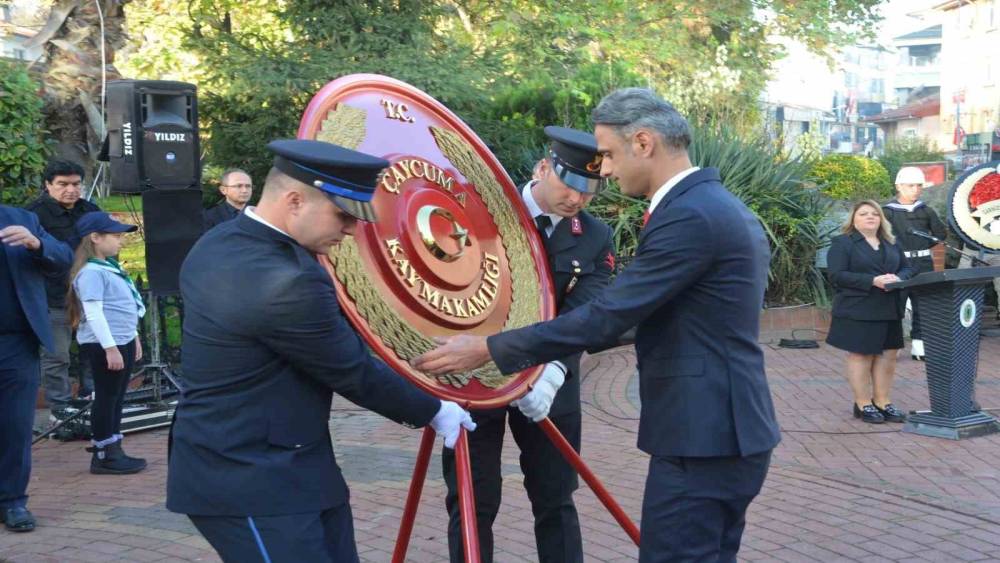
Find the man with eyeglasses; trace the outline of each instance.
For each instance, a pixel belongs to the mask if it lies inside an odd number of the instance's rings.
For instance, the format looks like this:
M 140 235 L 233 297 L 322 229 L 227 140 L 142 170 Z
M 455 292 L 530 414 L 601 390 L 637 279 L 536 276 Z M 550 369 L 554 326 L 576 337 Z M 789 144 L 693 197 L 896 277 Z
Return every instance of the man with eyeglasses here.
M 36 199 L 27 205 L 26 209 L 36 214 L 43 229 L 59 241 L 65 242 L 74 250 L 78 242 L 75 226 L 78 219 L 86 213 L 101 210 L 98 206 L 82 197 L 82 184 L 84 173 L 82 166 L 72 161 L 54 159 L 49 161 L 44 171 L 45 191 Z M 61 419 L 75 412 L 70 406 L 72 390 L 69 374 L 72 331 L 67 318 L 66 298 L 69 282 L 67 271 L 56 274 L 46 275 L 45 285 L 53 343 L 52 349 L 40 349 L 40 362 L 46 401 L 54 418 Z M 89 396 L 93 388 L 89 370 L 81 365 L 79 397 Z
M 217 225 L 237 217 L 243 210 L 250 200 L 253 192 L 252 180 L 248 173 L 241 169 L 231 167 L 222 174 L 220 185 L 220 191 L 225 200 L 204 212 L 204 230 L 207 231 Z

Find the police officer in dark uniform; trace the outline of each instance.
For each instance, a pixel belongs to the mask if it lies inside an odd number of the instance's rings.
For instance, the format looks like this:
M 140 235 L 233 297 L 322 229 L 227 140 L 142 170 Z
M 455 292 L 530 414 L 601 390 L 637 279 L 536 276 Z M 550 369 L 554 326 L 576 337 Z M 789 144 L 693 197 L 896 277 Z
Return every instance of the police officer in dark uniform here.
M 478 430 L 469 439 L 481 557 L 482 562 L 493 561 L 492 525 L 498 512 L 501 498 L 501 452 L 506 420 L 521 451 L 520 464 L 535 520 L 535 534 L 539 560 L 543 562 L 578 562 L 583 560 L 579 520 L 571 495 L 578 485 L 576 473 L 535 423 L 548 416 L 576 450 L 580 451 L 581 429 L 579 353 L 547 364 L 531 392 L 507 408 L 474 412 Z M 551 142 L 551 152 L 536 168 L 536 179 L 522 187 L 521 196 L 543 239 L 557 294 L 558 313 L 562 314 L 592 299 L 608 284 L 615 262 L 611 229 L 583 209 L 603 186 L 596 141 L 592 134 L 567 128 L 550 126 L 544 129 Z M 446 505 L 449 512 L 449 546 L 451 562 L 464 562 L 453 451 L 444 450 L 443 467 L 448 490 Z
M 375 221 L 371 202 L 379 172 L 389 164 L 384 160 L 319 141 L 281 140 L 267 145 L 276 156 L 259 205 L 207 232 L 192 249 L 181 268 L 180 285 L 186 308 L 183 330 L 183 391 L 172 426 L 166 504 L 170 511 L 185 513 L 226 562 L 265 561 L 358 562 L 347 486 L 335 459 L 328 426 L 333 392 L 397 422 L 417 427 L 429 424 L 453 447 L 461 426 L 474 430 L 469 414 L 454 403 L 431 398 L 373 357 L 341 312 L 331 279 L 315 258 L 354 232 L 356 221 Z M 220 286 L 241 291 L 219 291 Z
M 913 230 L 928 233 L 941 240 L 947 238 L 947 229 L 935 211 L 919 198 L 926 184 L 924 174 L 918 167 L 904 167 L 899 170 L 895 182 L 898 197 L 883 205 L 882 209 L 891 225 L 894 233 L 915 274 L 933 271 L 933 261 L 931 248 L 935 243 L 926 238 L 913 234 Z M 911 357 L 916 360 L 924 360 L 924 354 L 918 304 L 916 296 L 910 293 L 909 297 L 912 309 L 911 342 Z

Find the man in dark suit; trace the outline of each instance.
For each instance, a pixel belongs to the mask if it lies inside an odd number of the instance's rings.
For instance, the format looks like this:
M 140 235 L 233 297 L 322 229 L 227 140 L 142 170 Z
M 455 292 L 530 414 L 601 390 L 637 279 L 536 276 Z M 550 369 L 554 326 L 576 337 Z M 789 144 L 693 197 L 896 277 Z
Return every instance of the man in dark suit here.
M 333 392 L 395 421 L 417 427 L 430 424 L 452 447 L 462 427 L 474 429 L 470 416 L 456 404 L 431 398 L 374 358 L 342 314 L 331 279 L 314 257 L 353 233 L 357 220 L 374 221 L 371 202 L 379 172 L 389 164 L 384 160 L 319 141 L 285 140 L 267 145 L 276 156 L 259 205 L 206 233 L 192 249 L 181 268 L 180 285 L 186 308 L 183 330 L 183 390 L 173 424 L 167 488 L 167 509 L 187 514 L 225 561 L 264 561 L 357 562 L 347 485 L 335 460 L 328 427 Z M 242 289 L 219 293 L 219 287 Z
M 253 194 L 253 185 L 249 174 L 239 168 L 232 168 L 225 171 L 220 178 L 220 192 L 224 197 L 223 201 L 205 211 L 203 218 L 204 228 L 206 232 L 213 227 L 226 221 L 236 218 L 248 204 Z
M 82 197 L 83 167 L 74 162 L 60 159 L 53 159 L 47 163 L 44 173 L 45 190 L 24 208 L 37 215 L 41 225 L 51 236 L 68 244 L 71 249 L 75 249 L 78 242 L 75 226 L 80 217 L 89 212 L 101 210 L 98 206 Z M 65 418 L 76 411 L 68 404 L 72 397 L 72 386 L 69 372 L 70 364 L 70 350 L 73 339 L 73 330 L 69 323 L 66 302 L 66 297 L 69 285 L 68 272 L 63 272 L 59 276 L 46 276 L 46 291 L 51 332 L 54 340 L 52 348 L 41 350 L 41 368 L 46 400 L 54 418 Z M 94 387 L 89 367 L 81 364 L 79 396 L 88 396 Z
M 469 441 L 475 496 L 481 560 L 486 563 L 493 560 L 493 525 L 501 500 L 501 455 L 505 426 L 508 421 L 514 438 L 521 450 L 520 464 L 535 520 L 535 535 L 539 562 L 583 562 L 579 520 L 572 496 L 578 485 L 576 473 L 535 423 L 548 416 L 575 449 L 580 450 L 581 429 L 579 352 L 548 363 L 531 391 L 508 408 L 474 411 L 477 429 Z M 596 141 L 592 134 L 562 127 L 545 127 L 545 133 L 551 140 L 551 151 L 535 170 L 536 179 L 522 187 L 521 197 L 544 242 L 556 292 L 558 314 L 563 314 L 591 300 L 608 284 L 615 262 L 610 228 L 583 209 L 605 184 L 600 175 Z M 464 562 L 453 451 L 445 450 L 442 463 L 448 490 L 446 505 L 449 512 L 449 550 L 452 563 Z
M 429 373 L 464 372 L 492 359 L 504 373 L 511 373 L 578 351 L 613 346 L 620 334 L 637 324 L 636 343 L 642 411 L 637 445 L 651 456 L 643 503 L 640 561 L 735 560 L 745 522 L 745 511 L 764 483 L 771 451 L 780 439 L 757 336 L 769 264 L 769 250 L 764 231 L 750 210 L 721 184 L 718 170 L 693 168 L 687 153 L 691 133 L 685 119 L 670 105 L 646 89 L 631 88 L 616 91 L 605 98 L 592 113 L 604 176 L 616 178 L 625 194 L 650 199 L 649 216 L 632 263 L 596 298 L 553 320 L 485 338 L 463 335 L 441 340 L 442 346 L 415 359 L 414 366 Z
M 72 252 L 67 245 L 48 234 L 41 226 L 35 213 L 0 205 L 0 354 L 0 413 L 4 414 L 0 427 L 0 519 L 8 530 L 19 532 L 32 531 L 36 522 L 27 508 L 26 491 L 30 475 L 32 430 L 39 379 L 39 344 L 52 351 L 53 339 L 49 324 L 44 275 L 57 275 L 65 277 L 73 258 Z

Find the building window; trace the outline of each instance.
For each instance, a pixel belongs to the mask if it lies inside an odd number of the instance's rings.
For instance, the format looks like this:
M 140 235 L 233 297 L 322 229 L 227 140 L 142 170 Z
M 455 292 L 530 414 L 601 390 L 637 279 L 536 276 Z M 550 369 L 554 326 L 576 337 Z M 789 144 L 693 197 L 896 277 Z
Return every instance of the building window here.
M 0 6 L 0 15 L 2 15 L 2 21 L 7 22 L 11 22 L 11 11 L 9 5 Z
M 25 60 L 25 50 L 16 48 L 15 48 L 11 50 L 12 56 L 12 57 L 19 60 Z

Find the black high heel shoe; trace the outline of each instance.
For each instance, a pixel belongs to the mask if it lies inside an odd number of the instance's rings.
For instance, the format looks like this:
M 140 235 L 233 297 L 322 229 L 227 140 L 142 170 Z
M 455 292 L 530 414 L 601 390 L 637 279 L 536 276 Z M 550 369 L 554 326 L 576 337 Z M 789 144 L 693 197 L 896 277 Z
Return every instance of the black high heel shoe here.
M 855 403 L 853 406 L 853 414 L 855 418 L 859 418 L 864 422 L 872 424 L 881 424 L 885 422 L 885 418 L 873 404 L 867 404 L 860 408 Z

